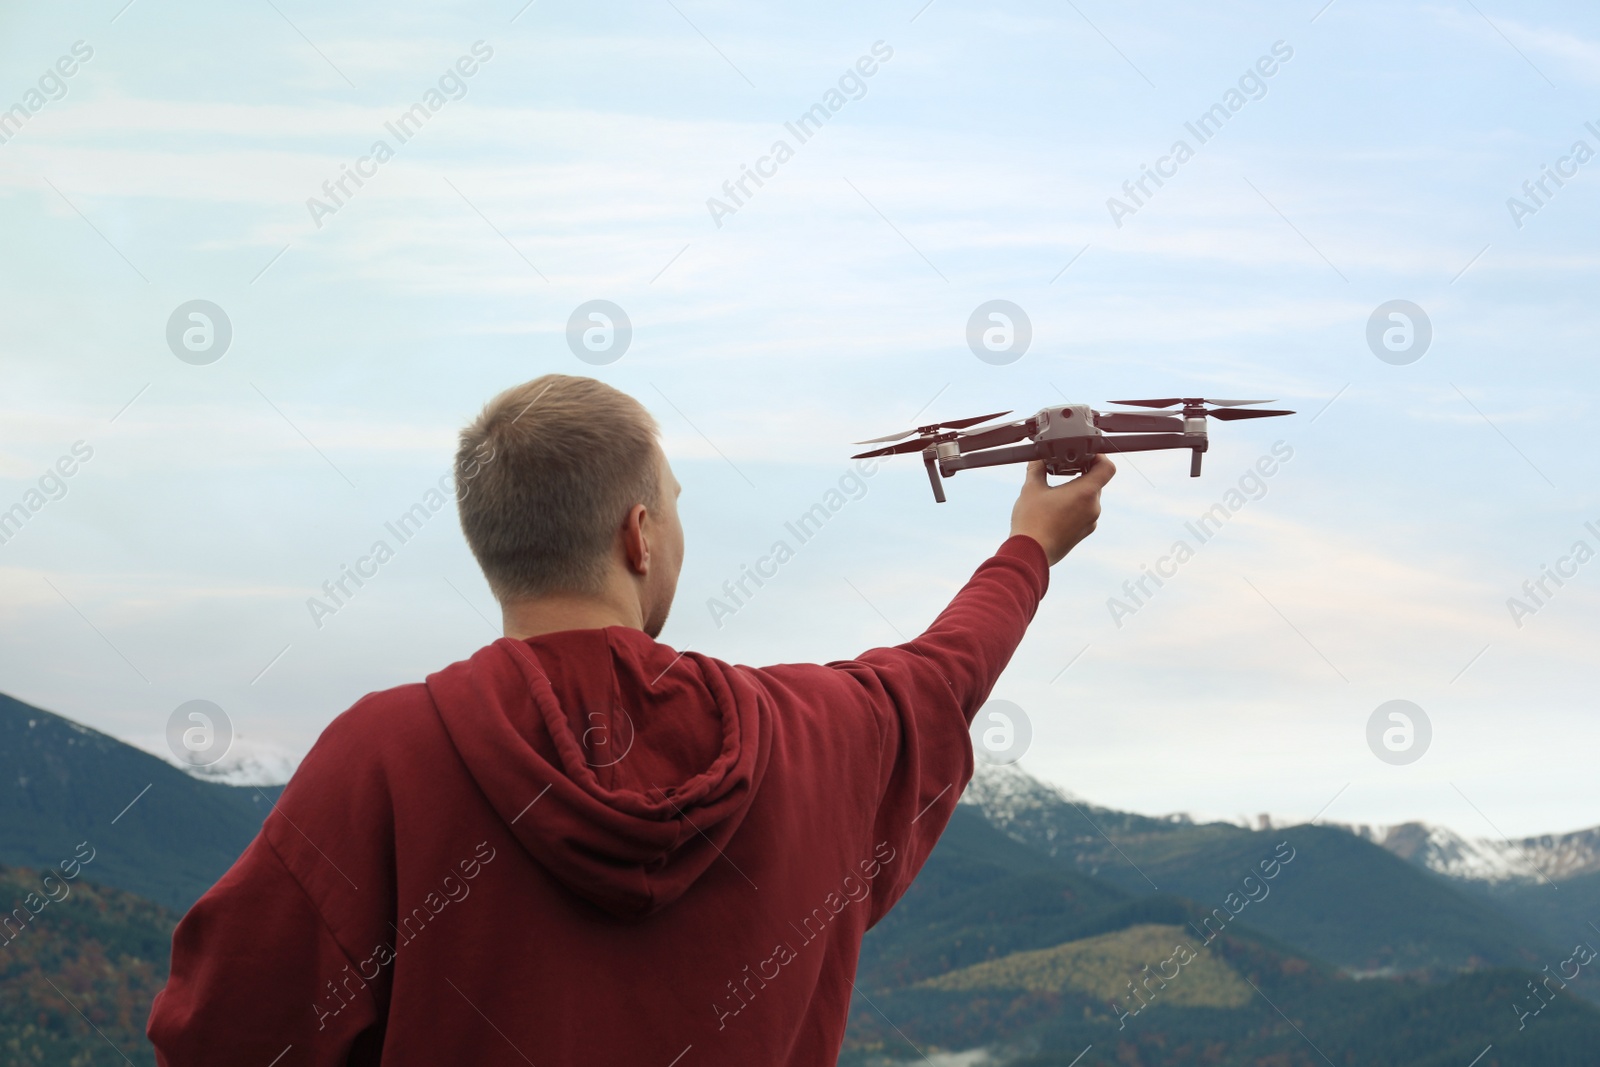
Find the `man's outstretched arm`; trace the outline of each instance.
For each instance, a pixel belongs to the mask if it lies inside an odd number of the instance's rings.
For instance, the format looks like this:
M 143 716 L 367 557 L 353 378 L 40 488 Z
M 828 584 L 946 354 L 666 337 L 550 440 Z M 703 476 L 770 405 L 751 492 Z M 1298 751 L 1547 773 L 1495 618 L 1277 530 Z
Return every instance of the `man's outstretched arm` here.
M 1050 487 L 1042 463 L 1031 463 L 1012 515 L 1010 538 L 978 570 L 927 630 L 909 643 L 870 651 L 844 667 L 854 673 L 881 714 L 883 748 L 880 769 L 880 805 L 875 819 L 877 839 L 905 843 L 905 862 L 896 865 L 896 878 L 874 889 L 873 922 L 879 920 L 906 889 L 938 839 L 973 772 L 973 756 L 967 730 L 1021 640 L 1047 588 L 1049 569 L 1095 529 L 1100 513 L 1100 492 L 1116 471 L 1106 456 L 1099 456 L 1087 472 L 1070 482 Z
M 896 669 L 912 676 L 917 706 L 942 702 L 929 699 L 940 682 L 968 725 L 1017 647 L 1048 585 L 1048 570 L 1094 530 L 1100 514 L 1100 491 L 1115 473 L 1115 466 L 1102 454 L 1085 474 L 1065 484 L 1049 487 L 1042 462 L 1029 463 L 1023 488 L 1014 506 L 1009 539 L 992 558 L 984 563 L 934 622 L 918 638 L 904 644 L 865 652 L 858 660 L 881 670 Z
M 866 809 L 874 844 L 884 843 L 900 854 L 874 886 L 871 922 L 876 922 L 905 891 L 936 842 L 973 772 L 973 753 L 967 730 L 1022 638 L 1048 586 L 1049 569 L 1094 529 L 1100 513 L 1099 494 L 1116 469 L 1101 455 L 1085 474 L 1060 486 L 1049 486 L 1042 463 L 1030 464 L 1012 515 L 1010 537 L 977 570 L 927 630 L 904 645 L 872 649 L 853 659 L 826 665 L 781 665 L 760 669 L 764 684 L 783 706 L 794 709 L 787 735 L 792 760 L 831 775 L 851 765 L 852 777 L 836 784 Z M 874 737 L 876 781 L 859 781 L 860 762 L 844 759 L 839 746 L 861 744 L 864 731 Z

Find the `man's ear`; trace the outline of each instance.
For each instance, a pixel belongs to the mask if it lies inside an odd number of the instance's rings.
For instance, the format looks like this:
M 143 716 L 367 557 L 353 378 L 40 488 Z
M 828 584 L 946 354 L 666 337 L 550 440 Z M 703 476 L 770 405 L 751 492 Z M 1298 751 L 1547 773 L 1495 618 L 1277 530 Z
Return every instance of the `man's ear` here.
M 645 529 L 647 510 L 643 504 L 636 504 L 629 511 L 624 521 L 621 531 L 625 561 L 630 573 L 642 576 L 647 574 L 651 560 L 648 537 Z

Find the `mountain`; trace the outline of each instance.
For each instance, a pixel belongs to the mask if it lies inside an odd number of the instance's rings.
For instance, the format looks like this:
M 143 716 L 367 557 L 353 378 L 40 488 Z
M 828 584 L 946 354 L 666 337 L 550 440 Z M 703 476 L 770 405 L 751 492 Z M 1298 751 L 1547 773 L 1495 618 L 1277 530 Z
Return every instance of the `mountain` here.
M 1164 1003 L 1194 1007 L 1239 1008 L 1249 1004 L 1254 992 L 1236 970 L 1214 953 L 1196 953 L 1183 970 L 1172 955 L 1178 945 L 1201 940 L 1184 925 L 1143 923 L 1041 949 L 1017 952 L 919 981 L 915 988 L 969 991 L 1023 990 L 1034 993 L 1062 993 L 1071 990 L 1089 994 L 1100 1002 L 1111 1004 L 1121 999 L 1127 1008 L 1140 1007 L 1124 983 L 1137 978 L 1146 964 L 1172 957 L 1181 982 L 1173 981 L 1170 995 L 1162 982 L 1151 996 L 1160 996 Z
M 1563 944 L 1475 892 L 1435 874 L 1344 828 L 1309 825 L 1256 831 L 1228 823 L 1195 824 L 1184 817 L 1159 818 L 1121 813 L 1089 805 L 1014 768 L 983 767 L 962 799 L 1008 836 L 1135 894 L 1172 893 L 1212 909 L 1223 907 L 1230 894 L 1245 896 L 1244 881 L 1282 842 L 1297 855 L 1261 903 L 1248 905 L 1250 926 L 1357 974 L 1415 971 L 1443 973 L 1494 966 L 1538 967 L 1558 957 L 1552 945 Z
M 56 865 L 48 870 L 0 867 L 0 907 L 9 918 L 0 935 L 0 1058 L 13 1067 L 72 1067 L 89 1064 L 129 1063 L 153 1067 L 155 1054 L 143 1036 L 151 1001 L 166 979 L 172 932 L 178 914 L 130 893 L 95 885 L 82 878 L 64 879 Z M 99 857 L 79 870 L 86 876 Z
M 1389 827 L 1350 826 L 1349 830 L 1416 864 L 1453 879 L 1494 884 L 1558 882 L 1583 875 L 1600 873 L 1600 827 L 1556 835 L 1540 835 L 1513 841 L 1487 838 L 1467 839 L 1448 829 L 1415 822 Z
M 1362 927 L 1377 924 L 1399 943 L 1414 928 L 1413 955 L 1433 960 L 1461 948 L 1473 919 L 1506 929 L 1499 916 L 1436 877 L 1343 830 L 1303 826 L 1269 834 L 1096 810 L 1016 773 L 986 773 L 965 799 L 916 883 L 865 940 L 843 1055 L 844 1067 L 928 1063 L 948 1067 L 1001 1063 L 1014 1067 L 1186 1067 L 1197 1062 L 1225 1067 L 1466 1067 L 1591 1067 L 1600 1037 L 1600 1010 L 1562 990 L 1531 1000 L 1535 969 L 1496 968 L 1473 956 L 1468 973 L 1440 967 L 1425 975 L 1362 978 L 1266 931 L 1277 907 L 1297 896 L 1316 902 L 1287 927 L 1337 946 L 1362 942 Z M 1056 802 L 1111 834 L 1115 844 L 1091 830 L 1107 854 L 1133 843 L 1132 857 L 1165 891 L 1109 881 L 1082 868 L 1107 865 L 1106 855 L 1082 859 L 1074 825 L 1045 817 Z M 1351 889 L 1348 866 L 1360 877 L 1375 872 L 1381 886 L 1415 891 L 1387 902 L 1393 914 L 1374 911 L 1370 893 L 1339 901 Z M 1169 891 L 1181 882 L 1220 877 L 1221 896 L 1190 900 Z M 1440 906 L 1459 910 L 1449 924 L 1429 914 Z M 1138 841 L 1161 833 L 1176 835 L 1156 848 Z M 1017 839 L 1025 829 L 1039 836 L 1042 846 Z
M 1600 945 L 1600 828 L 1506 840 L 1464 838 L 1447 829 L 1414 822 L 1391 827 L 1351 827 L 1355 833 L 1422 868 L 1435 873 L 1556 946 L 1569 951 L 1577 944 Z M 1600 986 L 1584 991 L 1591 999 L 1600 1000 Z
M 938 862 L 925 865 L 912 890 L 875 929 L 872 950 L 862 955 L 857 979 L 868 985 L 906 984 L 1018 950 L 1038 947 L 1121 928 L 1133 922 L 1173 917 L 1167 901 L 1139 901 L 1124 890 L 1076 871 L 1071 866 L 1014 841 L 992 828 L 975 809 L 958 807 L 937 849 Z
M 1600 877 L 1598 872 L 1585 874 L 1552 884 L 1524 883 L 1484 887 L 1482 894 L 1489 903 L 1540 933 L 1551 943 L 1569 950 L 1579 942 L 1600 948 Z M 1593 995 L 1600 1000 L 1600 988 Z
M 68 1067 L 104 1063 L 154 1065 L 154 1053 L 142 1035 L 153 997 L 166 980 L 173 929 L 181 913 L 222 875 L 249 843 L 283 787 L 245 787 L 200 780 L 150 754 L 57 715 L 0 694 L 0 917 L 0 1062 L 31 1067 Z
M 1351 831 L 1420 867 L 1435 873 L 1566 952 L 1577 944 L 1600 945 L 1600 828 L 1506 840 L 1464 838 L 1447 829 L 1414 822 L 1391 827 L 1351 827 Z M 1600 986 L 1584 991 L 1591 999 L 1600 1000 Z
M 85 842 L 96 854 L 83 875 L 91 882 L 126 890 L 181 913 L 222 875 L 253 838 L 282 787 L 244 787 L 199 780 L 152 755 L 82 725 L 0 694 L 0 865 L 51 868 Z
M 1335 872 L 1308 863 L 1324 845 L 1310 837 L 1268 879 L 1273 888 L 1220 927 L 1210 903 L 1116 885 L 1079 869 L 1070 849 L 1041 849 L 1004 832 L 983 813 L 982 800 L 1017 826 L 1027 798 L 1054 791 L 1029 779 L 985 775 L 959 807 L 923 872 L 898 906 L 866 935 L 841 1065 L 851 1067 L 1007 1065 L 1011 1067 L 1189 1067 L 1193 1064 L 1239 1067 L 1591 1067 L 1600 1041 L 1600 1010 L 1562 991 L 1531 1001 L 1532 969 L 1488 968 L 1458 973 L 1362 979 L 1254 926 L 1278 903 Z M 1377 861 L 1453 892 L 1443 881 L 1342 830 L 1324 830 L 1354 850 L 1355 862 Z M 1105 813 L 1071 800 L 1123 845 L 1122 830 L 1179 823 Z M 1165 890 L 1168 868 L 1190 854 L 1175 845 L 1147 866 Z M 1378 917 L 1333 910 L 1329 926 L 1369 923 Z M 1433 903 L 1429 900 L 1393 902 L 1406 921 Z M 1257 845 L 1286 839 L 1235 828 L 1241 839 Z M 1315 875 L 1295 883 L 1296 866 Z M 1337 852 L 1324 867 L 1345 861 Z
M 1406 861 L 1455 881 L 1494 884 L 1547 884 L 1590 874 L 1600 874 L 1600 827 L 1559 834 L 1534 835 L 1518 839 L 1468 838 L 1446 828 L 1413 821 L 1390 826 L 1358 824 L 1325 823 L 1376 844 Z M 1145 833 L 1169 829 L 1191 829 L 1196 825 L 1188 815 L 1145 816 L 1098 807 L 1014 768 L 982 765 L 963 800 L 983 810 L 992 822 L 1025 837 L 1042 814 L 1045 818 L 1038 831 L 1047 834 L 1052 827 L 1051 814 L 1066 804 L 1108 832 Z M 1233 823 L 1217 822 L 1214 827 L 1245 828 Z M 1267 826 L 1273 821 L 1262 815 Z

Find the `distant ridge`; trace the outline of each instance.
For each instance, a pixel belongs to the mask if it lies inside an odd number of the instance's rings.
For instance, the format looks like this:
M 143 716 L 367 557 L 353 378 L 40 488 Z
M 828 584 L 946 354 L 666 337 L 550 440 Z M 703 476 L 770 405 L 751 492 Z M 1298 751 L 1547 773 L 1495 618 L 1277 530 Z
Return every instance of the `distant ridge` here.
M 1571 923 L 1564 914 L 1543 919 L 1527 909 L 1489 899 L 1480 884 L 1447 878 L 1348 829 L 1315 824 L 1252 830 L 1227 822 L 1195 823 L 1185 816 L 1151 817 L 1095 807 L 1014 767 L 982 767 L 961 799 L 1007 836 L 1134 894 L 1174 893 L 1208 908 L 1220 906 L 1278 841 L 1286 841 L 1301 855 L 1275 886 L 1271 900 L 1251 909 L 1244 921 L 1275 938 L 1301 948 L 1355 975 L 1408 973 L 1434 976 L 1498 966 L 1537 968 L 1555 957 L 1553 945 L 1571 942 L 1551 935 L 1552 923 Z
M 840 1067 L 1083 1067 L 1112 1063 L 1153 1067 L 1324 1067 L 1593 1067 L 1600 1042 L 1600 1012 L 1582 999 L 1581 982 L 1542 1001 L 1535 1019 L 1529 991 L 1554 955 L 1509 968 L 1489 957 L 1516 957 L 1528 936 L 1442 878 L 1341 829 L 1307 825 L 1254 832 L 1235 825 L 1166 821 L 1100 809 L 1016 771 L 983 770 L 908 894 L 866 937 Z M 1287 838 L 1297 850 L 1236 920 L 1217 931 L 1206 917 L 1268 847 Z M 1389 964 L 1331 966 L 1312 944 Z M 1083 863 L 1105 865 L 1101 878 L 1083 872 Z M 1140 878 L 1134 863 L 1160 885 L 1158 892 Z M 1020 839 L 1054 842 L 1054 854 Z
M 1489 883 L 1493 885 L 1555 882 L 1600 872 L 1600 826 L 1561 834 L 1534 835 L 1519 839 L 1467 838 L 1447 828 L 1414 821 L 1387 826 L 1320 820 L 1320 825 L 1342 829 L 1416 865 L 1455 880 Z M 1104 827 L 1129 831 L 1198 825 L 1231 826 L 1254 830 L 1291 824 L 1262 815 L 1254 826 L 1232 820 L 1200 824 L 1188 814 L 1157 816 L 1137 815 L 1096 806 L 1055 785 L 1041 781 L 1015 766 L 999 767 L 980 763 L 962 802 L 979 807 L 990 821 L 1003 829 L 1024 832 L 1030 821 L 1062 804 L 1077 805 Z
M 1351 831 L 1414 863 L 1452 878 L 1493 883 L 1555 881 L 1600 872 L 1600 827 L 1555 835 L 1549 834 L 1510 840 L 1494 838 L 1467 839 L 1446 828 L 1414 821 L 1388 827 L 1345 826 Z
M 78 843 L 89 841 L 97 856 L 84 872 L 85 880 L 133 892 L 181 913 L 224 873 L 254 837 L 282 786 L 243 787 L 201 781 L 151 754 L 55 714 L 0 694 L 0 865 L 46 868 L 71 855 Z

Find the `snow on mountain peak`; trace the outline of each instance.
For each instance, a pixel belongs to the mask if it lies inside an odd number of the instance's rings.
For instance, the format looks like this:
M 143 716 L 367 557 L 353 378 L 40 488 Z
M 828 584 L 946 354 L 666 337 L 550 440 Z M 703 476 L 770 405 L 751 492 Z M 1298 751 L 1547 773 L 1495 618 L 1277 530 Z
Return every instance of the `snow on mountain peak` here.
M 1348 831 L 1373 842 L 1404 859 L 1451 878 L 1492 883 L 1556 881 L 1600 870 L 1600 828 L 1511 840 L 1496 838 L 1466 838 L 1448 829 L 1415 821 L 1393 826 L 1341 826 Z
M 1468 838 L 1446 828 L 1415 821 L 1387 826 L 1323 823 L 1374 843 L 1402 859 L 1452 879 L 1497 884 L 1555 882 L 1600 870 L 1600 827 L 1563 834 L 1547 834 L 1515 840 L 1495 838 Z M 995 766 L 979 762 L 974 777 L 959 802 L 976 807 L 992 825 L 1014 838 L 1055 853 L 1066 841 L 1062 833 L 1099 835 L 1147 832 L 1193 822 L 1188 815 L 1144 816 L 1097 807 L 1056 784 L 1044 782 L 1016 766 Z M 1248 819 L 1241 824 L 1248 830 L 1293 824 L 1260 815 L 1253 826 Z M 1073 818 L 1063 817 L 1074 808 Z

